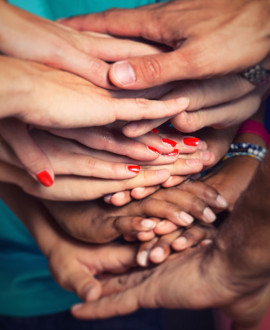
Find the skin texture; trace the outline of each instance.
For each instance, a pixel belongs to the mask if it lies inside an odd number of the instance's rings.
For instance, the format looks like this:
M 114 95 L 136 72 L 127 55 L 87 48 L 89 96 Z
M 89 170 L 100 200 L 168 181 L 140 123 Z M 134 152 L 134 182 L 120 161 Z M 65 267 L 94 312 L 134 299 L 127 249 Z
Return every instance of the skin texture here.
M 16 156 L 11 149 L 6 143 L 2 142 L 0 152 L 1 166 L 0 176 L 3 181 L 13 183 L 21 187 L 26 192 L 35 196 L 53 200 L 68 200 L 73 201 L 86 200 L 90 200 L 101 197 L 105 195 L 124 190 L 144 186 L 154 187 L 164 182 L 166 182 L 170 175 L 180 175 L 181 182 L 188 175 L 199 172 L 202 168 L 204 164 L 212 164 L 213 160 L 212 154 L 207 151 L 200 151 L 195 147 L 183 149 L 186 152 L 194 151 L 192 154 L 183 154 L 180 159 L 177 148 L 175 153 L 166 155 L 160 155 L 155 161 L 133 163 L 134 160 L 126 157 L 121 157 L 105 151 L 94 150 L 83 146 L 73 141 L 54 136 L 42 131 L 32 131 L 31 136 L 51 162 L 53 171 L 56 175 L 54 185 L 48 188 L 40 185 L 26 173 Z M 19 152 L 26 158 L 29 152 L 26 148 Z M 130 166 L 138 168 L 138 172 L 130 171 Z M 182 138 L 180 135 L 179 144 Z M 205 154 L 208 158 L 205 161 Z
M 258 169 L 246 190 L 238 201 L 231 216 L 227 220 L 218 233 L 214 243 L 204 248 L 198 248 L 171 256 L 167 261 L 157 267 L 141 271 L 141 270 L 118 276 L 112 276 L 103 280 L 103 298 L 96 302 L 75 306 L 72 312 L 76 317 L 85 318 L 98 318 L 129 313 L 140 307 L 199 308 L 218 306 L 224 306 L 234 323 L 234 329 L 255 329 L 268 307 L 270 301 L 269 288 L 269 223 L 268 219 L 269 211 L 269 202 L 261 197 L 269 192 L 270 166 L 270 155 L 268 154 Z
M 96 33 L 78 32 L 59 24 L 37 16 L 6 3 L 0 0 L 0 22 L 1 44 L 0 49 L 2 53 L 14 57 L 24 59 L 41 63 L 76 74 L 96 84 L 106 88 L 112 87 L 108 80 L 107 75 L 109 66 L 105 61 L 114 61 L 136 55 L 156 53 L 159 49 L 153 46 L 133 41 L 119 39 Z M 106 51 L 110 48 L 110 52 Z
M 178 0 L 146 6 L 131 10 L 117 9 L 101 13 L 66 19 L 61 23 L 79 30 L 92 30 L 117 35 L 136 37 L 140 37 L 167 45 L 170 51 L 165 54 L 150 55 L 127 60 L 113 65 L 110 71 L 110 78 L 113 83 L 124 88 L 139 89 L 176 80 L 208 78 L 214 76 L 222 75 L 234 72 L 240 72 L 266 59 L 270 52 L 269 39 L 269 23 L 262 26 L 261 22 L 268 22 L 270 8 L 269 1 L 265 0 L 255 1 L 247 1 L 243 0 L 235 1 L 228 8 L 226 0 L 213 1 L 207 0 Z M 269 69 L 270 64 L 268 59 L 265 63 Z M 128 72 L 133 80 L 127 78 Z M 121 75 L 116 76 L 122 70 Z
M 58 128 L 85 127 L 109 124 L 117 120 L 127 120 L 162 117 L 166 116 L 167 112 L 181 111 L 181 104 L 177 100 L 159 101 L 150 101 L 142 98 L 128 99 L 117 99 L 112 96 L 109 91 L 102 89 L 79 77 L 72 74 L 44 66 L 36 63 L 0 56 L 0 65 L 2 76 L 0 84 L 0 118 L 11 117 L 17 117 L 3 120 L 0 125 L 0 133 L 13 146 L 16 152 L 20 154 L 19 150 L 23 150 L 22 145 L 29 150 L 29 159 L 23 163 L 33 176 L 47 169 L 53 179 L 52 166 L 47 157 L 34 142 L 29 135 L 26 123 L 45 127 Z M 148 159 L 155 159 L 156 155 L 148 155 Z M 21 136 L 21 140 L 16 142 L 18 132 Z M 146 153 L 151 154 L 148 149 Z
M 109 242 L 122 234 L 127 235 L 139 232 L 150 232 L 146 235 L 138 236 L 140 240 L 148 240 L 152 238 L 154 233 L 161 234 L 169 233 L 175 230 L 178 226 L 185 227 L 191 224 L 195 217 L 205 223 L 211 223 L 215 220 L 215 216 L 210 208 L 217 208 L 222 211 L 227 206 L 219 202 L 217 191 L 202 183 L 194 184 L 197 188 L 184 191 L 176 188 L 169 190 L 161 190 L 149 197 L 141 201 L 134 202 L 122 207 L 115 207 L 104 204 L 102 201 L 96 201 L 80 203 L 72 203 L 44 201 L 45 205 L 54 218 L 58 223 L 67 233 L 76 238 L 85 241 L 98 243 Z M 160 219 L 168 219 L 167 223 L 162 228 L 157 225 Z M 148 224 L 148 228 L 144 225 L 147 218 L 152 221 Z

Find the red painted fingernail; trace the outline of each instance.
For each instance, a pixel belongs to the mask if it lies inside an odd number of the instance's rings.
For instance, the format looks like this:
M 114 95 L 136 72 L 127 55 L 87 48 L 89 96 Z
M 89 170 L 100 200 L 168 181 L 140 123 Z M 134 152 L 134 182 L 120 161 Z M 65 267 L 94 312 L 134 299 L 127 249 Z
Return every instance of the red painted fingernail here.
M 53 184 L 53 180 L 51 176 L 48 171 L 45 170 L 41 172 L 36 175 L 37 178 L 44 186 L 49 187 Z
M 183 139 L 183 143 L 188 146 L 198 146 L 199 140 L 200 139 L 193 137 L 189 137 L 191 138 L 185 138 Z
M 155 153 L 160 155 L 162 153 L 160 151 L 153 147 L 149 146 L 147 148 L 151 151 Z
M 170 153 L 166 155 L 168 156 L 175 156 L 179 154 L 179 149 L 175 149 Z
M 178 143 L 174 141 L 166 138 L 162 138 L 162 142 L 166 144 L 168 144 L 172 147 L 175 147 L 177 144 Z
M 129 165 L 128 168 L 128 170 L 135 173 L 139 173 L 141 169 L 141 167 L 136 165 Z
M 158 129 L 155 128 L 150 131 L 153 132 L 151 133 L 158 134 Z

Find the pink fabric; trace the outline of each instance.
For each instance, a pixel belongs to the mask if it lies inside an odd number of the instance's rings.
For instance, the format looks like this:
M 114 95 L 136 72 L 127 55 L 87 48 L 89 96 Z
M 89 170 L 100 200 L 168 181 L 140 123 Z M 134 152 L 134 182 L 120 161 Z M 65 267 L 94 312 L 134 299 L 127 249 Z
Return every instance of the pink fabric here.
M 258 122 L 254 120 L 246 120 L 240 127 L 237 133 L 237 134 L 250 133 L 255 134 L 261 137 L 265 142 L 267 146 L 270 144 L 270 138 L 269 134 L 264 126 Z

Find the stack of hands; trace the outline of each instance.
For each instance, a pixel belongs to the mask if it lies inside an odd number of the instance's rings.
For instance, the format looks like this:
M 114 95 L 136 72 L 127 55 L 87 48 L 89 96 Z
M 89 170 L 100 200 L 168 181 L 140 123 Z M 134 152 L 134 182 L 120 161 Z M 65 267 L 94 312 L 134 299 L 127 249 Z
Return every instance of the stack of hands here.
M 256 113 L 269 89 L 269 84 L 255 86 L 238 73 L 261 61 L 266 68 L 270 67 L 269 26 L 260 32 L 260 43 L 257 37 L 260 28 L 253 11 L 269 22 L 269 3 L 237 1 L 228 11 L 226 1 L 204 1 L 202 10 L 194 16 L 199 2 L 180 0 L 130 10 L 116 10 L 53 22 L 31 15 L 0 0 L 0 28 L 1 36 L 0 133 L 1 137 L 0 162 L 1 197 L 18 215 L 28 228 L 48 260 L 52 274 L 60 285 L 77 293 L 86 303 L 72 309 L 74 316 L 85 318 L 96 318 L 128 313 L 140 307 L 204 308 L 210 306 L 224 306 L 239 329 L 255 329 L 269 304 L 269 270 L 254 257 L 249 265 L 244 257 L 241 266 L 236 267 L 226 240 L 233 220 L 232 215 L 220 231 L 212 224 L 221 210 L 231 212 L 238 197 L 247 187 L 259 164 L 255 159 L 238 157 L 227 160 L 201 180 L 194 180 L 194 175 L 218 163 L 226 153 L 232 141 L 257 143 L 266 146 L 256 137 L 236 135 L 239 124 Z M 245 14 L 252 18 L 251 26 L 247 31 L 249 45 L 240 33 L 227 40 L 220 40 L 220 35 L 227 36 L 233 31 L 239 31 Z M 245 278 L 245 271 L 256 268 L 250 281 Z M 160 36 L 158 25 L 166 27 Z M 239 213 L 239 223 L 246 216 Z M 120 274 L 103 277 L 103 273 Z M 249 47 L 257 49 L 250 55 Z

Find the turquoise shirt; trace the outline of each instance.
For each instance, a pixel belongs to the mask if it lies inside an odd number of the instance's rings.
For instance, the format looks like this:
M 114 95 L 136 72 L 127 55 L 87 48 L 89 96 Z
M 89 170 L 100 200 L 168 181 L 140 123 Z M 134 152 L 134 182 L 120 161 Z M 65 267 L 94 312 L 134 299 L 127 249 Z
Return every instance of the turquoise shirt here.
M 1 228 L 0 233 L 0 314 L 10 316 L 33 316 L 49 314 L 69 309 L 72 304 L 78 301 L 77 296 L 59 287 L 50 275 L 46 258 L 42 254 L 27 230 L 20 221 L 0 199 L 0 224 Z M 58 18 L 101 11 L 113 7 L 131 8 L 147 4 L 158 2 L 154 0 L 51 0 L 11 0 L 10 3 L 35 14 L 46 18 L 54 20 Z

